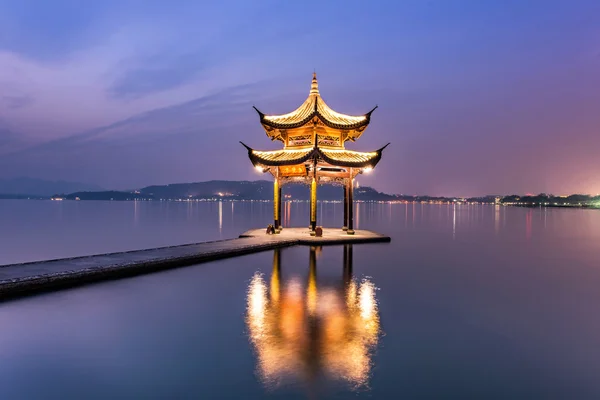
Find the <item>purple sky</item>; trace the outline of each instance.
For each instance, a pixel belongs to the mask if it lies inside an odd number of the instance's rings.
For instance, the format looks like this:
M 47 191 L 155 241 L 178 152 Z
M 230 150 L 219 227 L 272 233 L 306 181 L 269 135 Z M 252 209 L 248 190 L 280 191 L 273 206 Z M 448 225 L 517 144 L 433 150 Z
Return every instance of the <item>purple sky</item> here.
M 0 179 L 21 176 L 82 181 L 110 188 L 132 188 L 153 184 L 221 179 L 264 179 L 252 169 L 239 140 L 259 149 L 277 148 L 263 132 L 252 104 L 268 113 L 286 113 L 298 106 L 308 95 L 313 68 L 317 71 L 322 96 L 336 111 L 359 115 L 379 105 L 363 138 L 347 147 L 358 150 L 373 150 L 391 141 L 378 168 L 369 176 L 360 176 L 359 183 L 392 193 L 463 195 L 539 192 L 559 194 L 570 192 L 599 193 L 600 185 L 600 2 L 580 0 L 426 1 L 213 1 L 106 0 L 91 2 L 72 0 L 0 0 Z

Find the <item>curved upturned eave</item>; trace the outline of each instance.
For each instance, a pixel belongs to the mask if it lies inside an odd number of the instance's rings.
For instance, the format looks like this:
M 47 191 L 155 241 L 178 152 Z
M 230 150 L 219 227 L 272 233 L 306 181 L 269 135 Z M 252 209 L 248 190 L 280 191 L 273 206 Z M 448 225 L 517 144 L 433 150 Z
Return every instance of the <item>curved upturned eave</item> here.
M 316 109 L 315 109 L 306 117 L 299 121 L 291 123 L 278 123 L 269 120 L 267 116 L 255 107 L 254 108 L 259 115 L 261 124 L 272 128 L 281 129 L 291 129 L 303 126 L 310 122 L 315 116 L 325 125 L 334 129 L 349 130 L 358 129 L 368 125 L 370 122 L 370 118 L 373 111 L 379 107 L 375 106 L 374 108 L 364 115 L 365 119 L 353 124 L 339 124 L 331 121 L 326 118 Z M 317 104 L 318 99 L 315 103 Z
M 381 159 L 383 150 L 389 145 L 389 143 L 374 152 L 374 155 L 368 159 L 363 161 L 356 161 L 340 160 L 327 155 L 328 150 L 324 150 L 317 147 L 307 150 L 307 152 L 296 158 L 284 160 L 282 161 L 265 159 L 255 152 L 255 150 L 246 145 L 242 142 L 240 142 L 248 151 L 248 155 L 253 165 L 270 166 L 295 165 L 303 163 L 315 156 L 317 156 L 329 164 L 336 166 L 355 168 L 364 168 L 369 167 L 374 168 Z M 353 152 L 357 154 L 362 152 Z
M 389 143 L 374 152 L 374 156 L 364 161 L 352 161 L 338 160 L 329 156 L 324 152 L 321 149 L 317 148 L 316 151 L 321 159 L 330 164 L 338 166 L 356 168 L 364 168 L 369 167 L 374 168 L 378 163 L 381 159 L 383 150 L 391 143 Z
M 302 152 L 297 152 L 301 155 L 296 158 L 292 158 L 284 160 L 270 160 L 262 157 L 253 149 L 248 146 L 242 142 L 239 142 L 247 149 L 250 160 L 254 166 L 260 165 L 265 166 L 270 166 L 293 165 L 303 163 L 313 157 L 315 153 L 315 149 L 309 149 L 306 153 Z

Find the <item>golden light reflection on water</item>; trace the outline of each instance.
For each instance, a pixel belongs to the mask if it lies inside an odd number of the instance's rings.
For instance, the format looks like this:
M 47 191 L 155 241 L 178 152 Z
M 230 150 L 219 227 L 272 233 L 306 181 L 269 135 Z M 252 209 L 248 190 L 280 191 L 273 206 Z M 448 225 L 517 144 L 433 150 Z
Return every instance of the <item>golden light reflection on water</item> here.
M 282 283 L 278 255 L 276 253 L 269 289 L 262 274 L 256 273 L 250 281 L 247 298 L 247 316 L 246 321 L 251 342 L 256 354 L 258 376 L 265 385 L 272 388 L 284 382 L 293 380 L 310 381 L 320 375 L 345 382 L 355 389 L 367 386 L 372 366 L 372 356 L 380 335 L 380 323 L 376 297 L 376 287 L 368 278 L 359 282 L 351 278 L 342 288 L 319 286 L 316 279 L 315 266 L 311 260 L 308 282 L 304 283 L 298 278 L 292 278 Z

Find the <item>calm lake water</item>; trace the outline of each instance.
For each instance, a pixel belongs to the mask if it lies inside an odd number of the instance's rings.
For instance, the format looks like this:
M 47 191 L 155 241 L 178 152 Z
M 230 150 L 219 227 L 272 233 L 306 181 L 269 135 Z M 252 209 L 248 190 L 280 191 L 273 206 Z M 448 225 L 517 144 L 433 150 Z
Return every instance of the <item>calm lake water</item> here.
M 0 390 L 2 399 L 133 399 L 294 398 L 569 399 L 600 399 L 600 245 L 600 212 L 589 210 L 504 208 L 492 206 L 472 206 L 359 204 L 357 212 L 357 226 L 391 235 L 391 244 L 290 248 L 29 297 L 0 304 Z M 0 264 L 171 245 L 233 237 L 247 229 L 271 222 L 271 203 L 181 203 L 0 201 Z M 307 203 L 286 203 L 284 224 L 307 227 Z M 319 211 L 322 225 L 338 225 L 342 217 L 341 204 L 322 204 Z

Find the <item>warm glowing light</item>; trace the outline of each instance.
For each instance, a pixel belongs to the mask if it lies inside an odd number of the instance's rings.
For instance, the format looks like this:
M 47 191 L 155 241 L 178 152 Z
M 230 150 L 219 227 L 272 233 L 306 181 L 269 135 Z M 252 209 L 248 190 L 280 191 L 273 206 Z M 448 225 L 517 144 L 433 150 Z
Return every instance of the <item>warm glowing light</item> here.
M 279 171 L 282 176 L 305 176 L 307 175 L 307 171 L 305 166 L 303 165 L 293 165 L 289 166 L 281 166 L 279 167 Z
M 264 320 L 267 302 L 266 290 L 266 286 L 261 274 L 257 273 L 253 276 L 248 291 L 247 308 L 252 326 L 254 332 L 259 334 L 262 329 Z
M 291 379 L 301 379 L 313 376 L 321 371 L 329 376 L 348 383 L 355 389 L 367 385 L 372 367 L 372 355 L 380 335 L 380 323 L 375 295 L 377 289 L 368 278 L 359 283 L 352 279 L 343 290 L 337 287 L 319 287 L 314 272 L 304 285 L 297 277 L 281 284 L 278 269 L 274 268 L 269 297 L 261 274 L 256 273 L 249 284 L 246 321 L 250 340 L 256 352 L 258 374 L 264 384 L 270 387 L 277 386 Z
M 365 173 L 369 173 L 371 172 L 373 168 L 371 167 L 367 167 L 363 169 L 364 174 Z
M 264 171 L 263 167 L 258 165 L 254 167 L 256 168 L 256 170 L 261 173 L 265 172 Z
M 349 310 L 353 310 L 355 308 L 357 300 L 357 289 L 356 284 L 354 280 L 353 280 L 347 285 L 346 292 L 346 304 Z
M 316 277 L 311 267 L 311 271 L 309 275 L 309 279 L 306 296 L 307 300 L 307 308 L 310 315 L 314 315 L 317 307 L 317 301 L 318 295 L 316 281 Z
M 279 272 L 276 268 L 272 275 L 270 285 L 270 297 L 272 302 L 277 303 L 278 303 L 279 299 L 280 291 L 280 283 Z

